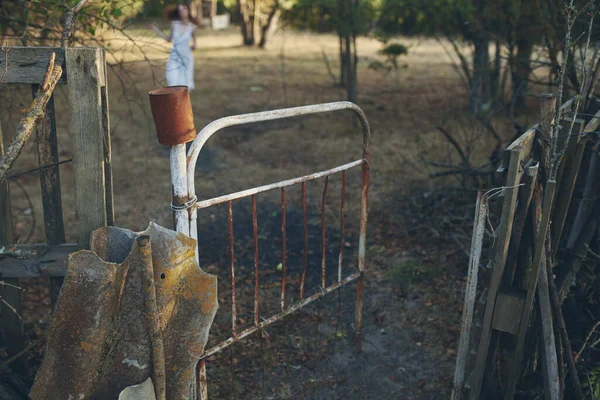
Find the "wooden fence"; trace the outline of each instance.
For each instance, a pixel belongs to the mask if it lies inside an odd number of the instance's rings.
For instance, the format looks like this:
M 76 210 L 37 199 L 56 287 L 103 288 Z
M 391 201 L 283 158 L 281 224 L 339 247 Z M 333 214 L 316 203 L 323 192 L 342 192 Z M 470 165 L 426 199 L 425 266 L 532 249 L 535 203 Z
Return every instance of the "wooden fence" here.
M 548 178 L 550 134 L 554 110 L 554 98 L 543 97 L 540 121 L 507 147 L 503 154 L 503 162 L 496 173 L 506 182 L 500 191 L 502 206 L 499 226 L 493 230 L 493 251 L 490 262 L 478 273 L 483 235 L 483 225 L 488 223 L 487 217 L 476 216 L 469 276 L 454 386 L 453 399 L 495 398 L 499 395 L 507 399 L 514 398 L 518 381 L 525 372 L 534 370 L 541 365 L 546 399 L 560 399 L 561 383 L 559 378 L 555 333 L 557 317 L 552 308 L 552 293 L 564 298 L 579 267 L 575 265 L 586 254 L 591 236 L 583 226 L 592 215 L 592 205 L 586 185 L 594 178 L 597 169 L 594 161 L 596 131 L 600 125 L 600 106 L 594 102 L 574 120 L 572 110 L 574 101 L 570 100 L 559 108 L 560 123 L 559 147 L 564 143 L 572 123 L 573 129 L 562 163 L 554 180 Z M 477 314 L 473 315 L 478 275 L 485 277 Z M 488 196 L 478 198 L 478 213 L 486 213 Z M 547 250 L 558 263 L 554 270 L 547 262 Z M 539 351 L 532 356 L 529 351 L 539 344 Z M 539 359 L 540 363 L 527 363 L 528 359 Z
M 19 286 L 19 279 L 42 276 L 50 276 L 51 296 L 53 306 L 58 295 L 65 271 L 68 254 L 79 249 L 89 248 L 90 233 L 100 227 L 114 224 L 109 116 L 105 54 L 102 48 L 89 48 L 12 47 L 0 54 L 0 68 L 3 72 L 2 84 L 30 85 L 34 95 L 42 81 L 52 53 L 56 54 L 57 61 L 62 62 L 63 74 L 59 82 L 67 85 L 70 119 L 69 130 L 72 142 L 73 186 L 75 201 L 77 243 L 65 244 L 65 227 L 63 221 L 59 166 L 66 162 L 59 159 L 54 102 L 53 96 L 48 103 L 45 116 L 36 126 L 36 133 L 39 170 L 44 216 L 44 223 L 46 244 L 13 244 L 11 207 L 8 181 L 0 183 L 0 279 L 9 284 Z M 24 332 L 23 321 L 9 307 L 1 306 L 1 319 L 9 357 L 19 354 L 24 350 Z M 21 316 L 20 290 L 5 285 L 0 288 L 3 299 L 16 308 Z M 26 357 L 19 357 L 11 365 L 20 376 L 28 376 Z M 0 154 L 11 139 L 7 132 L 0 136 Z

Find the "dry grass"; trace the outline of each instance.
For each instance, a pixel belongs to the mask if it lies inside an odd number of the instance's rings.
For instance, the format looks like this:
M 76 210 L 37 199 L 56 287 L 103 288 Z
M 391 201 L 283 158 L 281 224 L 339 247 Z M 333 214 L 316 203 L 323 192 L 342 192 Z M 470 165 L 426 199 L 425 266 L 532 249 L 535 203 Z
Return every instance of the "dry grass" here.
M 449 146 L 441 140 L 434 127 L 442 121 L 460 116 L 465 102 L 465 91 L 448 57 L 434 40 L 406 40 L 411 46 L 409 55 L 405 60 L 409 67 L 402 72 L 398 98 L 398 115 L 393 112 L 390 82 L 383 74 L 366 68 L 370 59 L 376 58 L 380 43 L 363 37 L 359 42 L 361 62 L 359 72 L 359 104 L 365 111 L 372 126 L 373 184 L 371 204 L 376 208 L 379 198 L 399 193 L 415 182 L 424 183 L 431 169 L 420 161 L 424 154 L 433 159 L 440 155 L 453 155 Z M 278 33 L 266 50 L 240 47 L 237 29 L 224 32 L 201 31 L 196 54 L 196 89 L 191 96 L 198 129 L 221 116 L 292 106 L 341 100 L 345 97 L 343 91 L 333 86 L 322 57 L 323 50 L 337 73 L 337 42 L 334 36 L 303 33 Z M 115 58 L 126 63 L 123 67 L 113 68 L 109 78 L 116 222 L 121 226 L 143 230 L 150 219 L 169 226 L 171 216 L 168 210 L 169 184 L 168 152 L 157 143 L 149 111 L 147 92 L 159 84 L 153 78 L 161 79 L 167 48 L 147 30 L 138 29 L 130 31 L 151 62 L 144 61 L 139 49 L 128 45 L 113 34 L 105 37 Z M 197 188 L 200 197 L 207 197 L 327 168 L 360 157 L 360 132 L 350 114 L 343 113 L 268 125 L 264 134 L 261 126 L 226 130 L 209 141 L 206 150 L 210 154 L 211 170 L 199 173 Z M 2 114 L 3 126 L 10 136 L 21 107 L 29 103 L 29 89 L 2 86 L 2 99 L 10 99 L 11 110 Z M 71 150 L 67 129 L 66 90 L 62 86 L 56 94 L 56 102 L 61 158 L 68 158 Z M 60 167 L 67 233 L 72 238 L 74 220 L 70 165 Z M 31 175 L 20 180 L 35 203 L 34 212 L 42 218 L 37 176 Z M 17 171 L 36 166 L 35 145 L 32 141 L 15 167 Z M 24 197 L 13 184 L 13 204 L 20 209 L 27 208 Z M 31 241 L 43 241 L 42 223 L 38 223 Z M 25 225 L 17 231 L 23 236 L 30 227 L 29 219 L 16 215 Z

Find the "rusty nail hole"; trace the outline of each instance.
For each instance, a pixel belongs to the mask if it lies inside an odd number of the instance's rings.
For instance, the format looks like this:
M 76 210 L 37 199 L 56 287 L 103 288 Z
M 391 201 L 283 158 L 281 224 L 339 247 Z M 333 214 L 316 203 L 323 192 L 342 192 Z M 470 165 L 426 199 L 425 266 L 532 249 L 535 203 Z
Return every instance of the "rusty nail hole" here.
M 149 236 L 145 235 L 137 238 L 138 245 L 142 247 L 147 247 L 150 241 L 150 240 Z
M 165 274 L 163 273 L 161 273 L 160 277 L 161 279 L 165 279 Z

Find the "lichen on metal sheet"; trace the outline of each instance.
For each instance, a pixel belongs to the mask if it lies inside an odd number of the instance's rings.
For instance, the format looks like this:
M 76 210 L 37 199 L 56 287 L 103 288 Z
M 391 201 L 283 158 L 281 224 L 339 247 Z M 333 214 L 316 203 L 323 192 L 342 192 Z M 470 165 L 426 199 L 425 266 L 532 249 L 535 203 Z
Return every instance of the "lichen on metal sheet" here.
M 82 398 L 117 398 L 122 390 L 154 377 L 157 354 L 164 354 L 164 378 L 167 399 L 191 399 L 194 392 L 196 364 L 202 355 L 217 308 L 217 280 L 215 276 L 203 272 L 195 260 L 196 241 L 184 235 L 152 223 L 146 231 L 138 233 L 115 227 L 107 227 L 96 230 L 91 237 L 91 251 L 80 251 L 70 255 L 68 270 L 49 332 L 46 353 L 31 393 L 31 399 Z M 156 307 L 157 319 L 149 318 L 148 285 L 144 272 L 148 267 L 153 271 Z M 156 329 L 163 351 L 156 352 L 156 338 L 151 335 Z M 142 236 L 149 237 L 149 243 L 139 241 Z

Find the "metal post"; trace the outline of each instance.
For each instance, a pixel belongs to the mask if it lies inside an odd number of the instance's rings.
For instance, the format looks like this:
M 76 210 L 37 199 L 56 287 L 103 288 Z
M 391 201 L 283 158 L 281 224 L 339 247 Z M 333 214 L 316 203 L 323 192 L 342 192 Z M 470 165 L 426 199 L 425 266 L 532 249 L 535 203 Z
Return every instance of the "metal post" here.
M 368 191 L 370 174 L 368 149 L 363 152 L 364 159 L 368 162 L 362 165 L 362 187 L 361 200 L 360 223 L 359 246 L 358 263 L 358 267 L 360 274 L 357 284 L 357 291 L 355 315 L 355 346 L 359 352 L 361 348 L 361 338 L 362 318 L 363 304 L 365 267 L 366 247 L 367 222 L 368 212 Z
M 186 144 L 171 145 L 170 158 L 171 181 L 172 187 L 172 205 L 174 216 L 174 227 L 177 232 L 181 232 L 189 235 L 190 231 L 189 226 L 188 212 L 185 205 L 188 200 L 187 192 L 186 171 Z
M 170 146 L 170 161 L 172 192 L 172 201 L 171 206 L 174 212 L 174 229 L 197 240 L 196 229 L 190 232 L 190 222 L 189 211 L 196 201 L 195 195 L 188 196 L 187 183 L 187 170 L 186 143 L 194 140 L 196 134 L 188 88 L 184 86 L 173 86 L 152 90 L 149 94 L 153 117 L 156 127 L 158 139 L 161 144 Z M 196 246 L 196 260 L 198 260 L 198 250 Z

